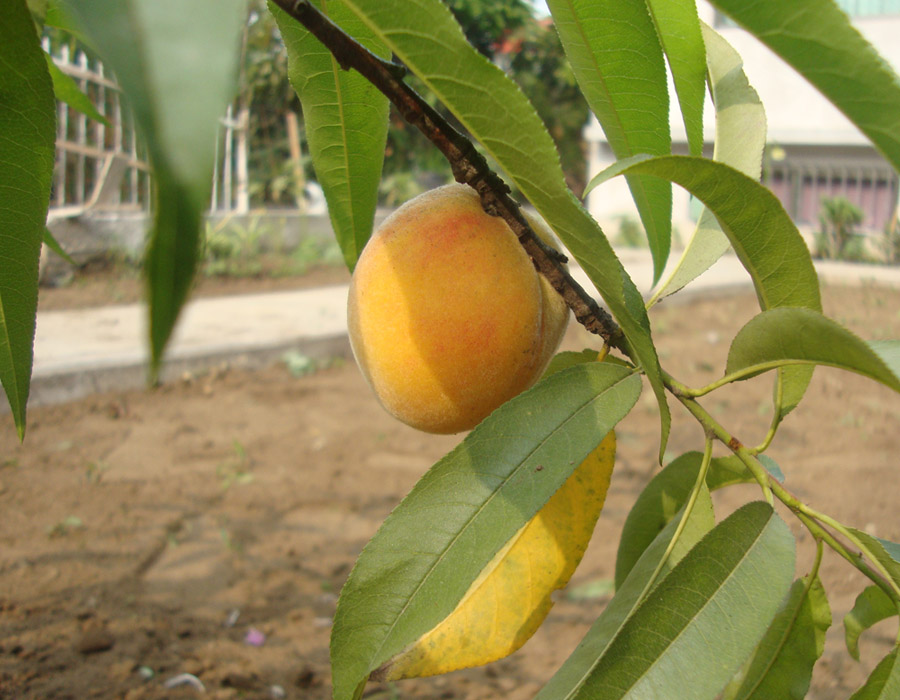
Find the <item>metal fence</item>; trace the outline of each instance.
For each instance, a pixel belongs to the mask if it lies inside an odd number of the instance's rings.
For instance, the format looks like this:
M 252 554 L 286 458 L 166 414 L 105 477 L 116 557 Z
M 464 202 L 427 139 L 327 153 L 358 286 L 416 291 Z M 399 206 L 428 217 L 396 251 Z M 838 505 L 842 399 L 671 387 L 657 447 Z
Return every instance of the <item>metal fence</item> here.
M 898 201 L 898 175 L 886 162 L 852 161 L 837 159 L 790 158 L 782 162 L 771 163 L 764 182 L 778 197 L 796 223 L 818 227 L 823 199 L 843 197 L 861 209 L 864 215 L 863 228 L 882 233 L 895 214 Z

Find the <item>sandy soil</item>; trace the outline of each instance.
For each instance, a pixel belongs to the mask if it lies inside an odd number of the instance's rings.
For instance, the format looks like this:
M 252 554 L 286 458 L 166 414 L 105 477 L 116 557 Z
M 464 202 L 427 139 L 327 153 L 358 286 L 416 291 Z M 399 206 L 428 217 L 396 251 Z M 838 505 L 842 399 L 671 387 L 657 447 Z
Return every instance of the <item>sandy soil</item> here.
M 76 270 L 62 286 L 42 286 L 39 292 L 39 311 L 46 311 L 93 307 L 106 305 L 135 303 L 142 300 L 144 292 L 143 280 L 135 268 L 123 264 L 115 265 L 103 260 L 96 260 Z M 198 275 L 194 284 L 193 296 L 200 297 L 317 287 L 350 282 L 350 273 L 342 266 L 315 265 L 302 272 L 278 273 L 278 265 L 284 265 L 283 259 L 273 256 L 260 259 L 260 271 L 256 274 L 241 276 L 220 276 Z
M 190 685 L 166 690 L 163 683 L 186 672 L 199 678 L 209 698 L 329 698 L 328 635 L 337 594 L 361 547 L 420 475 L 461 438 L 425 436 L 395 422 L 377 405 L 351 360 L 308 376 L 294 377 L 280 364 L 251 374 L 223 368 L 149 392 L 112 393 L 30 411 L 27 441 L 19 447 L 9 415 L 0 417 L 0 698 L 174 698 L 202 696 Z M 886 538 L 900 540 L 896 483 L 900 404 L 890 391 L 853 375 L 820 369 L 802 406 L 788 418 L 770 451 L 796 494 L 836 518 Z M 539 633 L 516 654 L 489 667 L 458 672 L 446 677 L 370 686 L 369 698 L 530 698 L 572 650 L 608 599 L 562 595 Z M 730 337 L 755 310 L 753 297 L 744 295 L 682 305 L 663 305 L 652 317 L 665 367 L 687 383 L 706 384 L 720 373 Z M 647 391 L 619 429 L 619 458 L 609 497 L 591 546 L 569 589 L 612 578 L 618 533 L 634 499 L 657 468 L 658 420 L 651 392 Z M 824 657 L 817 666 L 810 698 L 847 698 L 887 650 L 896 632 L 896 621 L 884 622 L 862 638 L 862 664 L 845 654 L 841 621 L 866 581 L 839 557 L 828 552 L 821 572 L 835 614 Z M 900 337 L 900 292 L 866 288 L 826 290 L 827 311 L 868 338 Z M 745 443 L 759 442 L 769 422 L 770 379 L 760 377 L 704 401 Z M 702 446 L 699 429 L 676 409 L 670 455 Z M 759 491 L 743 487 L 716 496 L 718 518 Z M 799 540 L 801 575 L 812 560 L 813 544 L 786 515 Z M 590 342 L 573 327 L 565 345 L 578 350 Z

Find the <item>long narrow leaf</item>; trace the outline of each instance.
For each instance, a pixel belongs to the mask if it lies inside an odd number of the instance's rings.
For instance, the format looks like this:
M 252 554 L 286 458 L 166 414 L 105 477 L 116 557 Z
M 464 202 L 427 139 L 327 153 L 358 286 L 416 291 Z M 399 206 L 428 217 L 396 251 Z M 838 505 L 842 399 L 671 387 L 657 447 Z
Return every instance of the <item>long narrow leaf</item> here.
M 900 589 L 900 544 L 871 535 L 853 528 L 848 529 L 868 550 L 887 575 L 895 589 Z
M 52 79 L 55 98 L 88 117 L 105 125 L 110 126 L 108 121 L 97 109 L 92 101 L 79 87 L 72 77 L 62 72 L 49 54 L 44 54 L 50 75 Z
M 776 698 L 787 700 L 802 700 L 806 697 L 815 663 L 823 653 L 826 633 L 832 622 L 831 612 L 821 580 L 817 577 L 811 581 L 804 579 L 795 581 L 784 605 L 775 617 L 740 678 L 726 690 L 721 700 L 769 700 Z
M 688 141 L 690 155 L 701 156 L 704 142 L 703 129 L 703 110 L 707 69 L 703 35 L 695 0 L 644 0 L 653 20 L 670 66 Z
M 534 700 L 569 700 L 577 695 L 581 687 L 627 620 L 633 615 L 638 606 L 650 580 L 669 546 L 684 514 L 683 508 L 656 536 L 640 557 L 621 586 L 617 586 L 616 594 L 592 626 L 580 644 Z M 679 539 L 650 588 L 659 585 L 679 562 L 716 525 L 708 490 L 704 490 L 690 514 Z
M 743 70 L 741 57 L 721 36 L 705 24 L 701 24 L 706 50 L 710 90 L 715 111 L 716 126 L 713 159 L 726 164 L 755 179 L 759 179 L 766 138 L 766 119 L 763 106 L 756 92 L 749 83 Z M 708 209 L 704 208 L 694 233 L 671 275 L 654 295 L 656 299 L 676 292 L 711 267 L 730 247 L 730 241 L 722 231 L 715 217 Z
M 394 54 L 435 94 L 506 172 L 556 233 L 600 292 L 625 334 L 657 398 L 661 421 L 661 455 L 668 437 L 670 418 L 658 357 L 650 335 L 650 326 L 640 293 L 616 256 L 603 232 L 566 186 L 555 147 L 542 122 L 525 96 L 512 80 L 469 45 L 446 6 L 439 0 L 344 0 L 347 7 L 383 41 Z
M 430 630 L 451 613 L 481 571 L 526 522 L 533 517 L 598 443 L 632 407 L 640 392 L 640 378 L 629 370 L 606 363 L 578 365 L 555 374 L 496 410 L 455 449 L 433 467 L 388 518 L 361 555 L 342 592 L 334 622 L 331 649 L 335 700 L 351 698 L 370 673 Z
M 863 632 L 882 620 L 898 615 L 898 609 L 896 605 L 880 587 L 873 585 L 866 588 L 857 598 L 851 611 L 844 617 L 845 641 L 849 653 L 857 662 L 860 658 L 859 651 L 859 638 Z
M 688 689 L 692 700 L 714 699 L 759 642 L 789 589 L 794 569 L 794 540 L 788 528 L 766 503 L 754 502 L 733 513 L 696 544 L 617 630 L 613 639 L 586 668 L 563 667 L 557 675 L 564 680 L 554 683 L 556 676 L 544 691 L 553 686 L 553 694 L 542 693 L 538 698 L 607 700 L 613 698 L 654 698 L 667 696 L 661 689 Z
M 738 332 L 731 346 L 726 366 L 726 374 L 742 373 L 748 376 L 787 363 L 828 365 L 862 374 L 888 386 L 896 391 L 900 391 L 900 379 L 884 362 L 869 344 L 827 317 L 812 309 L 794 308 L 779 308 L 763 312 L 752 319 Z
M 638 156 L 618 163 L 592 179 L 589 188 L 619 174 L 633 172 L 653 174 L 679 184 L 699 199 L 714 213 L 743 265 L 752 278 L 761 308 L 765 310 L 785 306 L 802 307 L 820 311 L 821 304 L 818 280 L 807 246 L 794 224 L 774 194 L 750 177 L 724 164 L 700 158 L 677 156 L 651 158 Z M 779 380 L 783 388 L 775 393 L 780 400 L 777 406 L 779 419 L 795 408 L 804 394 L 812 375 L 812 367 L 798 367 L 779 369 Z
M 900 696 L 900 650 L 896 646 L 876 667 L 864 685 L 851 696 L 850 700 L 894 700 Z
M 74 260 L 60 245 L 48 228 L 45 227 L 43 232 L 42 243 L 72 266 L 76 264 Z
M 661 530 L 665 527 L 684 505 L 695 483 L 702 460 L 702 453 L 694 451 L 683 454 L 668 464 L 651 479 L 635 501 L 627 517 L 620 537 L 616 560 L 615 581 L 616 588 L 620 587 L 636 563 Z M 739 483 L 749 483 L 755 480 L 753 475 L 736 456 L 711 459 L 705 483 L 710 491 Z M 784 478 L 778 471 L 775 477 Z
M 643 0 L 627 0 L 616 2 L 571 2 L 567 0 L 549 0 L 548 6 L 577 80 L 591 109 L 596 116 L 616 157 L 620 159 L 642 153 L 662 156 L 671 152 L 668 115 L 669 107 L 666 71 L 661 45 Z M 672 194 L 670 184 L 653 177 L 633 176 L 627 180 L 647 235 L 654 263 L 654 284 L 664 268 L 670 250 Z M 702 72 L 700 102 L 702 108 Z
M 896 170 L 900 170 L 900 77 L 851 23 L 847 14 L 832 0 L 711 0 L 711 4 L 730 16 L 759 39 L 802 75 L 850 119 L 890 161 Z
M 384 664 L 374 675 L 389 680 L 441 674 L 467 667 L 486 664 L 509 655 L 527 641 L 543 622 L 552 605 L 551 593 L 566 585 L 584 554 L 593 532 L 607 493 L 615 460 L 615 432 L 610 432 L 599 445 L 575 470 L 549 500 L 494 557 L 477 577 L 451 614 L 397 656 Z
M 65 0 L 66 8 L 76 27 L 88 38 L 117 77 L 148 147 L 155 185 L 155 217 L 145 261 L 149 301 L 149 325 L 152 371 L 156 371 L 181 309 L 189 293 L 198 262 L 202 218 L 209 204 L 218 125 L 230 100 L 235 97 L 240 33 L 246 19 L 246 0 L 194 0 L 188 4 L 175 0 L 144 2 L 137 0 Z
M 314 168 L 327 200 L 330 219 L 347 266 L 352 270 L 372 231 L 388 126 L 388 100 L 375 87 L 356 72 L 343 70 L 329 51 L 301 25 L 270 2 L 287 50 L 290 81 L 301 101 L 307 138 Z M 390 53 L 368 28 L 350 15 L 343 4 L 319 2 L 320 9 L 372 52 L 389 59 Z
M 26 408 L 32 368 L 40 250 L 49 203 L 55 144 L 55 105 L 51 80 L 31 15 L 24 0 L 6 0 L 0 4 L 0 379 L 10 405 L 20 440 L 25 436 Z

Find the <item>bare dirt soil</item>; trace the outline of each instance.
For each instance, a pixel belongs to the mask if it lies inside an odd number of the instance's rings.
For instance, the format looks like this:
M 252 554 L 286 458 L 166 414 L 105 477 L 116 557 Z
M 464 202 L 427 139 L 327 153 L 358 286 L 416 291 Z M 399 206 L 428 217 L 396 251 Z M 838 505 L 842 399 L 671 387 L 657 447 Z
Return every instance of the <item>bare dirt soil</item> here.
M 282 364 L 248 373 L 222 368 L 147 392 L 116 392 L 30 411 L 26 443 L 19 446 L 9 415 L 0 416 L 0 698 L 330 698 L 328 638 L 337 595 L 358 553 L 388 513 L 429 466 L 462 438 L 423 435 L 392 420 L 376 402 L 350 359 L 312 375 L 294 378 Z M 820 368 L 802 405 L 786 420 L 769 453 L 785 471 L 787 487 L 821 511 L 882 537 L 900 541 L 896 457 L 900 439 L 900 402 L 889 390 L 857 376 Z M 436 678 L 370 686 L 369 698 L 530 699 L 573 649 L 609 598 L 570 596 L 582 584 L 612 579 L 618 535 L 632 502 L 657 468 L 658 418 L 651 392 L 647 390 L 619 429 L 618 461 L 607 503 L 585 559 L 539 632 L 521 651 L 493 665 Z M 666 302 L 652 315 L 664 366 L 683 381 L 702 386 L 720 374 L 731 336 L 757 309 L 750 293 L 682 304 Z M 824 656 L 816 668 L 811 699 L 847 698 L 891 645 L 897 622 L 884 622 L 863 636 L 861 664 L 845 654 L 841 620 L 867 581 L 836 555 L 827 551 L 821 574 L 835 614 Z M 900 291 L 864 287 L 826 289 L 826 311 L 867 338 L 900 337 Z M 706 397 L 704 403 L 744 442 L 755 445 L 765 433 L 770 416 L 770 376 Z M 671 456 L 702 447 L 701 430 L 674 405 L 675 421 L 669 448 Z M 716 495 L 717 517 L 760 493 L 749 485 Z M 808 570 L 815 548 L 788 513 L 784 516 L 799 538 L 799 575 Z M 206 694 L 189 684 L 166 690 L 164 683 L 186 672 L 201 681 Z M 573 326 L 565 345 L 576 350 L 593 343 Z
M 39 295 L 39 311 L 50 311 L 134 303 L 141 301 L 144 296 L 144 284 L 136 267 L 98 258 L 83 265 L 66 278 L 63 285 L 41 287 Z M 295 264 L 294 269 L 285 269 L 284 257 L 273 255 L 260 255 L 255 261 L 258 271 L 238 276 L 198 274 L 192 293 L 194 297 L 218 296 L 316 287 L 349 282 L 350 275 L 346 268 L 341 266 L 319 264 L 300 271 Z

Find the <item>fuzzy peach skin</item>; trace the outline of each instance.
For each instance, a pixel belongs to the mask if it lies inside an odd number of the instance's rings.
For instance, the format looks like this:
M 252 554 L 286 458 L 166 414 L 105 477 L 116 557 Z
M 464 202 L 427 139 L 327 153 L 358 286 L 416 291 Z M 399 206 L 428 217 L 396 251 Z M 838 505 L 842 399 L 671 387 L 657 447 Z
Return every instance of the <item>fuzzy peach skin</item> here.
M 348 322 L 351 345 L 360 368 L 383 406 L 398 419 L 420 430 L 436 433 L 454 433 L 472 428 L 496 408 L 536 382 L 558 346 L 568 322 L 568 309 L 560 297 L 537 271 L 504 220 L 484 213 L 478 195 L 468 186 L 452 184 L 421 194 L 398 209 L 379 226 L 362 252 L 355 269 L 349 291 Z M 543 238 L 550 234 L 543 221 L 531 221 Z

